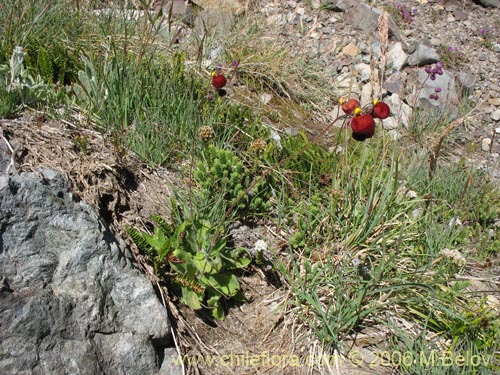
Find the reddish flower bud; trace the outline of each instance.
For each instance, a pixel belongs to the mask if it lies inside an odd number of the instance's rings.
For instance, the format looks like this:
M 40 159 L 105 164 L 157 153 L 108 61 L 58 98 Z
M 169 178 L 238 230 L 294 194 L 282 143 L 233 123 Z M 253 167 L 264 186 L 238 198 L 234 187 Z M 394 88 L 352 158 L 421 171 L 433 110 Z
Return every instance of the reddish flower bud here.
M 227 80 L 224 75 L 220 74 L 212 77 L 212 84 L 216 89 L 220 89 L 226 85 L 227 81 Z
M 343 104 L 342 105 L 342 109 L 346 114 L 350 114 L 356 109 L 354 108 L 360 107 L 360 104 L 358 100 L 354 99 L 349 99 L 348 101 Z
M 382 102 L 376 102 L 376 103 L 373 108 L 373 117 L 381 119 L 384 119 L 390 116 L 390 108 L 386 103 Z
M 365 140 L 366 138 L 370 138 L 374 135 L 375 129 L 375 122 L 373 117 L 369 113 L 364 115 L 356 116 L 351 119 L 351 127 L 353 131 L 352 135 L 354 139 L 361 141 Z

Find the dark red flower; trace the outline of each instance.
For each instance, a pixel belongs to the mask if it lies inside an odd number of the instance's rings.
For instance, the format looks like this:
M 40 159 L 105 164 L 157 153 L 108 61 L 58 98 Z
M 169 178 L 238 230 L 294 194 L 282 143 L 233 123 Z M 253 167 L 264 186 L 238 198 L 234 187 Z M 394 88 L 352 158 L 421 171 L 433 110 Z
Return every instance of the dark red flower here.
M 226 85 L 227 81 L 226 77 L 222 74 L 217 74 L 212 77 L 212 84 L 216 89 L 220 89 L 224 87 Z
M 362 115 L 356 116 L 351 119 L 351 126 L 353 133 L 352 135 L 355 140 L 362 141 L 373 136 L 375 132 L 375 122 L 373 116 L 369 114 Z
M 356 108 L 360 107 L 360 104 L 358 100 L 354 99 L 349 99 L 348 101 L 342 104 L 342 110 L 347 114 L 351 114 Z
M 390 108 L 387 104 L 383 102 L 378 101 L 374 104 L 373 109 L 373 117 L 381 119 L 386 119 L 390 114 Z

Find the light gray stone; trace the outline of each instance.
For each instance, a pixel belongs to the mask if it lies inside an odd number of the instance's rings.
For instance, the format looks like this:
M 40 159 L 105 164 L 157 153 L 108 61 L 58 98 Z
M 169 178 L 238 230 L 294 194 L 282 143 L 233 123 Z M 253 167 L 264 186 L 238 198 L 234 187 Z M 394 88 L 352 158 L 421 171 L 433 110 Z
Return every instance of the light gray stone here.
M 407 61 L 408 56 L 403 50 L 401 42 L 395 42 L 391 47 L 388 52 L 387 57 L 387 65 L 396 71 L 400 71 Z
M 491 119 L 495 121 L 500 121 L 500 110 L 497 110 L 493 111 L 490 115 Z
M 339 96 L 346 96 L 350 97 L 353 95 L 359 95 L 361 91 L 360 87 L 355 78 L 350 72 L 346 72 L 337 76 L 335 85 L 338 91 Z
M 356 64 L 354 68 L 358 73 L 362 82 L 366 82 L 370 80 L 371 74 L 371 70 L 370 65 L 369 65 L 365 63 L 359 63 L 361 64 Z
M 391 117 L 397 120 L 397 122 L 405 127 L 408 127 L 412 115 L 412 111 L 411 107 L 407 104 L 396 94 L 393 94 L 384 99 L 391 109 Z
M 471 90 L 475 87 L 476 83 L 476 79 L 474 75 L 470 73 L 466 72 L 458 72 L 457 77 L 458 81 L 462 87 L 463 88 L 467 90 Z
M 384 129 L 390 130 L 399 128 L 400 126 L 400 124 L 396 118 L 392 117 L 385 118 L 382 122 Z
M 459 111 L 460 97 L 457 92 L 454 76 L 445 69 L 443 69 L 443 75 L 435 75 L 436 79 L 434 80 L 429 79 L 428 75 L 423 69 L 419 69 L 416 75 L 409 75 L 412 77 L 408 83 L 411 87 L 413 98 L 409 103 L 413 105 L 416 95 L 416 106 L 421 108 L 434 109 L 445 109 L 452 112 Z M 429 98 L 430 95 L 435 93 L 435 88 L 440 88 L 441 91 L 438 95 L 438 100 L 434 100 Z
M 492 141 L 490 138 L 483 138 L 481 146 L 482 151 L 487 152 L 489 152 L 491 147 Z
M 440 58 L 438 54 L 434 48 L 430 47 L 425 44 L 421 42 L 417 46 L 416 50 L 408 58 L 408 64 L 412 66 L 420 66 L 437 62 Z
M 400 97 L 404 97 L 405 93 L 405 84 L 407 77 L 407 73 L 403 72 L 397 72 L 387 77 L 382 87 L 390 93 L 394 93 L 399 95 Z
M 372 105 L 373 99 L 373 88 L 371 82 L 368 82 L 362 87 L 360 97 L 360 103 L 363 107 L 368 105 Z

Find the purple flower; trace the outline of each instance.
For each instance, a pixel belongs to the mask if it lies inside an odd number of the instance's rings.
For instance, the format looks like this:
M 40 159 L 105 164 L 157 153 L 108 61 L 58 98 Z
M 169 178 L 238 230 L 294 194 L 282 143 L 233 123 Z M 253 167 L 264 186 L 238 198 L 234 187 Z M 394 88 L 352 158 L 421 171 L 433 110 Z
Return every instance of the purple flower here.
M 432 80 L 435 80 L 436 79 L 435 75 L 431 75 L 429 78 Z
M 233 60 L 232 64 L 233 68 L 237 68 L 239 66 L 239 62 L 235 60 Z
M 424 69 L 427 74 L 431 74 L 432 72 L 432 70 L 430 66 L 426 66 L 425 69 Z
M 443 90 L 439 87 L 437 87 L 433 90 L 437 93 L 439 93 Z
M 440 69 L 444 67 L 442 66 L 444 66 L 442 62 L 438 61 L 435 65 L 436 65 L 436 67 Z
M 414 20 L 413 16 L 416 14 L 416 10 L 414 9 L 408 10 L 405 6 L 400 3 L 399 2 L 396 6 L 396 7 L 399 11 L 402 20 L 408 23 L 412 23 Z
M 488 31 L 488 27 L 483 26 L 480 31 L 481 36 L 483 36 L 483 37 L 487 34 L 489 30 Z

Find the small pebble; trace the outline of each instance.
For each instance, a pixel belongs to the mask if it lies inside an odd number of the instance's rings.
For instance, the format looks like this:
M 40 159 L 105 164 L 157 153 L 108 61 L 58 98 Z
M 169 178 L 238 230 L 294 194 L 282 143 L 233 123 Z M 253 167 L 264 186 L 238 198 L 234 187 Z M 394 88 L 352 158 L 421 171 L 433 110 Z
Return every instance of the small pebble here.
M 497 110 L 493 111 L 490 115 L 491 119 L 493 119 L 495 121 L 499 121 L 500 119 L 500 110 Z
M 500 106 L 500 97 L 498 98 L 490 98 L 488 101 L 488 103 L 494 106 Z
M 489 152 L 492 141 L 490 138 L 484 138 L 482 141 L 482 145 L 481 147 L 483 152 Z
M 358 47 L 352 43 L 347 44 L 342 50 L 342 52 L 346 55 L 354 57 L 358 54 Z

